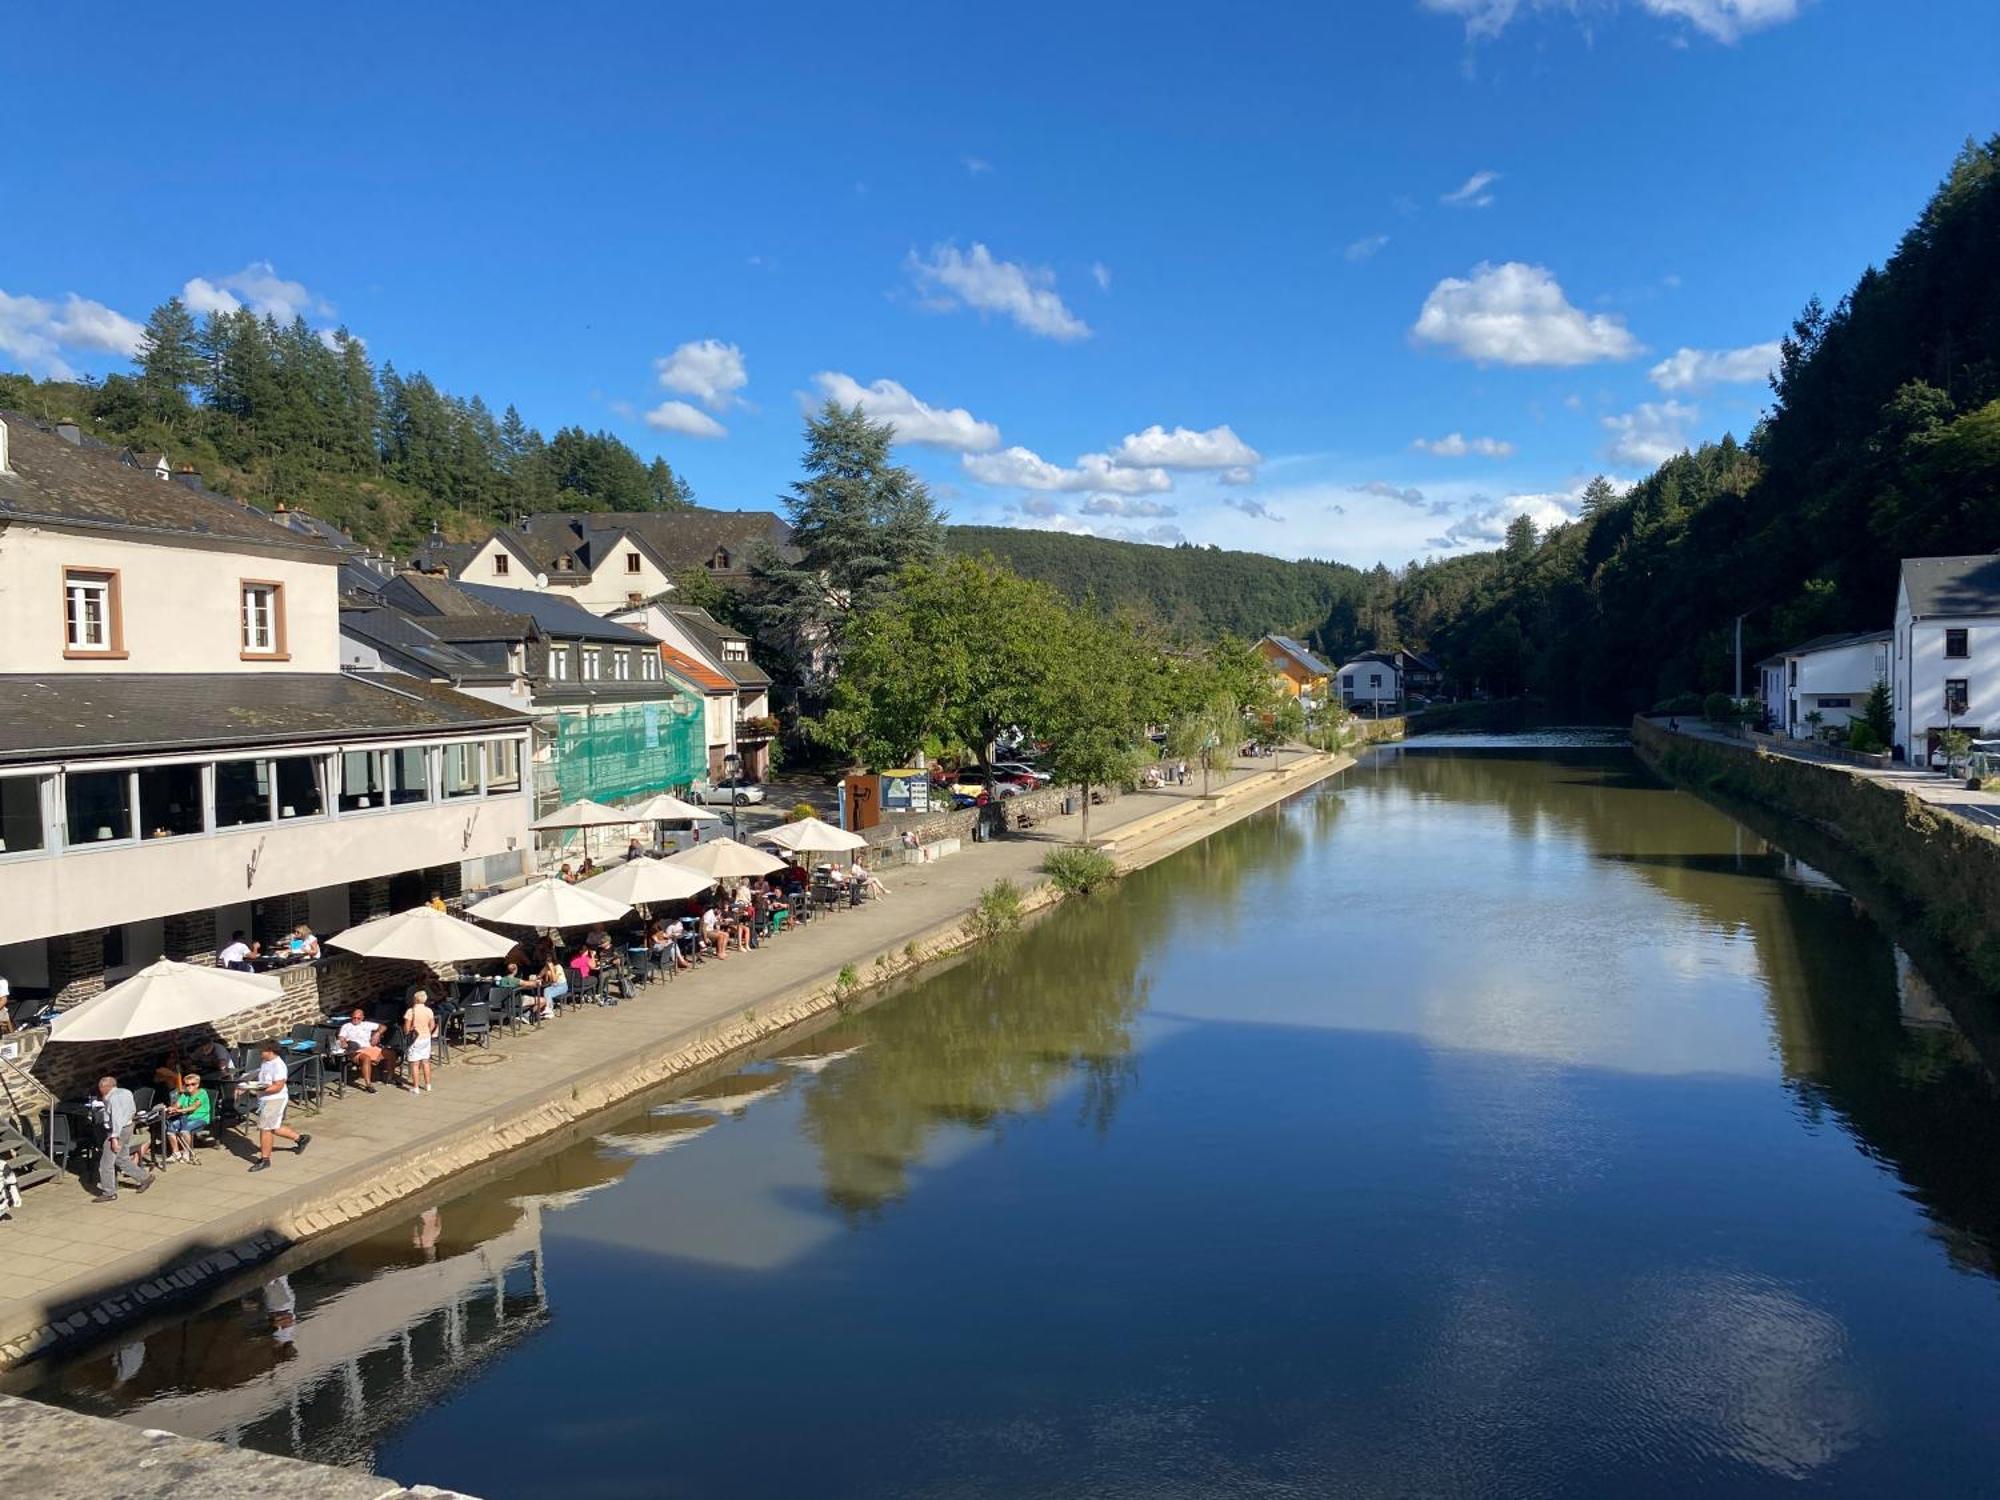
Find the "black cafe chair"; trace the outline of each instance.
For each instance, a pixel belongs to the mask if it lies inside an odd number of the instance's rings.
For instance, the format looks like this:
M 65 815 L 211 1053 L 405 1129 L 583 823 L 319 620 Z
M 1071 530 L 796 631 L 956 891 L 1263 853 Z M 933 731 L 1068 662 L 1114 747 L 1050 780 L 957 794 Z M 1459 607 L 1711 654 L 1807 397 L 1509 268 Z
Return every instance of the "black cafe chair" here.
M 476 1044 L 483 1048 L 489 1047 L 492 1024 L 491 1006 L 485 1000 L 474 1000 L 466 1003 L 459 1017 L 461 1039 L 466 1046 Z

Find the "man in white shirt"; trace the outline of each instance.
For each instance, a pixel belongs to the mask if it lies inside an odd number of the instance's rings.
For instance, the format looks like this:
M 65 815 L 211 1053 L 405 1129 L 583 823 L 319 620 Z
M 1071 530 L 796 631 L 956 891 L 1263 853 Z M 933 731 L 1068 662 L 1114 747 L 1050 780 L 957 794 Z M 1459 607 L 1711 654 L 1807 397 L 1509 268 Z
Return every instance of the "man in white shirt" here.
M 375 1093 L 372 1075 L 374 1066 L 383 1060 L 385 1054 L 379 1042 L 386 1027 L 368 1021 L 364 1008 L 355 1007 L 347 1021 L 338 1030 L 337 1039 L 344 1051 L 359 1065 L 361 1078 L 358 1086 L 363 1092 Z
M 288 1072 L 276 1040 L 267 1040 L 260 1044 L 261 1061 L 254 1086 L 257 1102 L 257 1125 L 259 1132 L 259 1159 L 248 1170 L 256 1172 L 268 1169 L 275 1138 L 281 1136 L 293 1142 L 295 1153 L 304 1152 L 311 1135 L 296 1133 L 283 1123 L 288 1099 Z
M 117 1195 L 118 1176 L 121 1172 L 134 1183 L 136 1191 L 143 1193 L 152 1186 L 152 1178 L 131 1155 L 129 1147 L 136 1114 L 136 1102 L 130 1091 L 119 1086 L 114 1077 L 104 1076 L 98 1082 L 97 1091 L 103 1110 L 107 1133 L 99 1155 L 99 1183 L 95 1202 L 104 1203 L 115 1202 Z
M 231 941 L 220 950 L 217 957 L 218 963 L 221 967 L 248 971 L 249 946 L 242 930 L 237 930 L 232 933 Z

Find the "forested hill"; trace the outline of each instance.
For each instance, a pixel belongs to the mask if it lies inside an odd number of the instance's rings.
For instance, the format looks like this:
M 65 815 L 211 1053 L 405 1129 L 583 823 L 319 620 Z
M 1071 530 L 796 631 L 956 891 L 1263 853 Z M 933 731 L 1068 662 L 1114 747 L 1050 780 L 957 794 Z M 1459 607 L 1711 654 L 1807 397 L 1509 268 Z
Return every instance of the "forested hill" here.
M 990 555 L 1026 577 L 1046 582 L 1074 600 L 1093 598 L 1105 608 L 1132 607 L 1170 627 L 1206 637 L 1225 631 L 1251 640 L 1267 632 L 1307 637 L 1327 653 L 1341 654 L 1386 626 L 1395 580 L 1385 569 L 1367 573 L 1345 565 L 1313 561 L 1291 562 L 1261 554 L 1187 545 L 1168 547 L 1035 530 L 958 525 L 945 528 L 946 548 L 952 552 L 976 557 Z
M 1674 458 L 1623 496 L 1599 486 L 1579 521 L 1541 536 L 1512 534 L 1504 551 L 1409 569 L 1399 583 L 1395 628 L 1405 644 L 1433 647 L 1466 687 L 1543 693 L 1562 711 L 1624 713 L 1680 691 L 1730 689 L 1732 625 L 1744 616 L 1745 662 L 1823 631 L 1886 627 L 1891 620 L 1900 558 L 2000 551 L 2000 136 L 1965 148 L 1930 202 L 1881 268 L 1869 268 L 1832 309 L 1811 299 L 1784 343 L 1770 414 L 1741 446 L 1726 439 Z

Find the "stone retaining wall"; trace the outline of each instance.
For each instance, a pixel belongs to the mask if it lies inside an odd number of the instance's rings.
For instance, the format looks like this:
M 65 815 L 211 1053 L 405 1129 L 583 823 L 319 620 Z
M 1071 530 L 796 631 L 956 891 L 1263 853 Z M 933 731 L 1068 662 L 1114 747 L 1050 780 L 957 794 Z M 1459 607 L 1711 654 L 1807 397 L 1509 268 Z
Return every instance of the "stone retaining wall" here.
M 1889 892 L 1919 916 L 1920 924 L 1984 984 L 2000 989 L 2000 835 L 1932 806 L 1909 792 L 1838 765 L 1774 754 L 1753 743 L 1726 743 L 1674 734 L 1642 717 L 1634 720 L 1630 734 L 1635 750 L 1647 765 L 1666 778 L 1697 789 L 1710 788 L 1808 822 L 1867 861 Z

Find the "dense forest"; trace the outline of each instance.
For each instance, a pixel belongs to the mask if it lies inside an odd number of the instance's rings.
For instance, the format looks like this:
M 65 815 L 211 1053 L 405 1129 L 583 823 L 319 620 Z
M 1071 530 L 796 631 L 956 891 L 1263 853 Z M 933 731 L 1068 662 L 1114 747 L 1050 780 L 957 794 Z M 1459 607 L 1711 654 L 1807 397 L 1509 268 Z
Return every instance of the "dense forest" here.
M 1411 567 L 1400 577 L 1392 627 L 1399 643 L 1433 647 L 1463 686 L 1543 695 L 1561 711 L 1621 714 L 1683 691 L 1730 690 L 1734 623 L 1742 617 L 1746 662 L 1821 631 L 1886 627 L 1892 614 L 1900 558 L 2000 550 L 2000 137 L 1966 147 L 1917 221 L 1881 268 L 1870 268 L 1833 308 L 1810 300 L 1783 344 L 1770 413 L 1741 446 L 1729 438 L 1677 456 L 1622 496 L 1593 485 L 1580 520 L 1538 537 L 1521 521 L 1501 551 Z
M 346 332 L 316 333 L 301 318 L 286 326 L 243 309 L 209 315 L 200 325 L 176 298 L 153 310 L 133 372 L 85 382 L 39 381 L 0 372 L 0 407 L 47 420 L 69 417 L 97 436 L 194 465 L 212 486 L 250 502 L 301 507 L 386 550 L 408 551 L 437 523 L 449 536 L 473 536 L 523 510 L 639 510 L 690 504 L 693 495 L 662 458 L 648 464 L 614 435 L 567 426 L 546 439 L 510 405 L 497 415 L 480 396 L 463 398 L 443 392 L 424 374 L 400 375 L 391 363 L 376 370 L 363 343 Z

